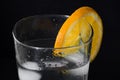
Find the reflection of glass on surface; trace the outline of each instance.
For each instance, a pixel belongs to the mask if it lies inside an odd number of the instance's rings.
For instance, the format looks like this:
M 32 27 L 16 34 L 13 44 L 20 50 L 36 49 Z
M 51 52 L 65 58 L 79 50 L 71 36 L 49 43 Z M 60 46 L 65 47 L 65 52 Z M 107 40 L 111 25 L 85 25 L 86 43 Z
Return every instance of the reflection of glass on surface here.
M 56 50 L 52 47 L 54 47 L 54 43 L 57 33 L 59 30 L 61 26 L 68 16 L 66 15 L 44 15 L 42 16 L 34 16 L 25 18 L 19 21 L 15 26 L 13 31 L 14 43 L 15 41 L 16 58 L 18 67 L 18 71 L 19 79 L 22 80 L 87 80 L 89 65 L 89 52 L 85 52 L 84 47 L 85 46 L 90 46 L 90 42 L 86 44 L 82 44 L 78 46 L 62 48 L 58 48 L 60 49 L 64 51 L 64 50 L 73 48 L 78 50 L 78 51 L 72 54 L 70 54 L 64 57 L 55 56 L 53 55 L 53 51 Z M 62 52 L 63 54 L 65 53 L 63 52 Z

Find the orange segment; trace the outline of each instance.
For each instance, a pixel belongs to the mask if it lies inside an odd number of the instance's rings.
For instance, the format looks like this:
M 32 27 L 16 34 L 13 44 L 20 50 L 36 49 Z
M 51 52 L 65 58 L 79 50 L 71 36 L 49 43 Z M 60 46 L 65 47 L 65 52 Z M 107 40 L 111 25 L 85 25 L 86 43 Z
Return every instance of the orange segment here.
M 91 54 L 90 59 L 91 61 L 94 60 L 94 59 L 96 56 L 99 50 L 101 44 L 103 33 L 103 28 L 102 21 L 100 17 L 97 12 L 93 9 L 89 7 L 85 6 L 86 7 L 82 7 L 76 10 L 65 22 L 62 26 L 58 33 L 54 47 L 55 48 L 57 48 L 66 47 L 79 45 L 80 40 L 80 36 L 84 42 L 88 41 L 90 38 L 92 30 L 91 30 L 89 26 L 88 28 L 88 25 L 92 25 L 91 26 L 93 30 L 92 46 L 91 50 Z

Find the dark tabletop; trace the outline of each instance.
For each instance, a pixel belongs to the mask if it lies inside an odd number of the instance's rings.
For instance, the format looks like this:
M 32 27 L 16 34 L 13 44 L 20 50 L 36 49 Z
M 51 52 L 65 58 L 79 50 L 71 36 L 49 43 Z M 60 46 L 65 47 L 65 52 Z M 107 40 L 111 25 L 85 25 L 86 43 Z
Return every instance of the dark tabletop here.
M 18 80 L 16 64 L 15 59 L 14 45 L 12 35 L 12 30 L 15 23 L 20 19 L 27 16 L 43 14 L 70 14 L 75 10 L 80 7 L 85 5 L 93 7 L 100 15 L 103 21 L 104 29 L 104 33 L 103 40 L 100 51 L 95 60 L 90 65 L 89 76 L 89 80 L 119 80 L 120 66 L 120 51 L 119 53 L 120 47 L 120 23 L 120 18 L 119 13 L 120 15 L 120 10 L 118 6 L 120 5 L 118 1 L 119 0 L 2 0 L 1 3 L 2 8 L 0 13 L 2 13 L 0 18 L 1 20 L 0 25 L 1 23 L 0 30 L 0 37 L 1 35 L 0 42 L 1 46 L 0 59 L 0 71 L 2 79 L 0 80 Z

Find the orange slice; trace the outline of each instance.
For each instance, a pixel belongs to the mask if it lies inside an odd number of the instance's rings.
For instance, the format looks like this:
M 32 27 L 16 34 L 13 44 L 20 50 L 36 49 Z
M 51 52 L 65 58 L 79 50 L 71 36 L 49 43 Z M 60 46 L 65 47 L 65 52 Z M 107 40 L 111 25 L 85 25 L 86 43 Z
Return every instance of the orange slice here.
M 92 8 L 87 6 L 83 6 L 85 7 L 81 7 L 74 12 L 73 13 L 65 22 L 62 26 L 58 33 L 55 43 L 54 48 L 57 48 L 66 47 L 79 45 L 80 41 L 80 38 L 82 38 L 83 42 L 85 42 L 89 40 L 91 35 L 91 33 L 93 29 L 93 33 L 92 42 L 90 61 L 93 61 L 97 54 L 100 48 L 102 40 L 103 32 L 103 28 L 102 21 L 100 17 L 96 11 Z M 90 29 L 91 28 L 87 26 L 90 25 L 91 25 L 92 29 L 92 30 Z M 60 56 L 60 54 L 54 53 L 56 55 Z M 71 51 L 73 51 L 72 49 Z M 69 53 L 68 51 L 67 53 Z

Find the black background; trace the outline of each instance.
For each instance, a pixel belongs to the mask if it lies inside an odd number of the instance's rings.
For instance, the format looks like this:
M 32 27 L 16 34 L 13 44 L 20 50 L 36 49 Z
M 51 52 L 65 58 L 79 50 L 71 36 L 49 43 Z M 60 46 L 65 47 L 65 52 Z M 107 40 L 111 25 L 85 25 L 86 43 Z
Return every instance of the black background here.
M 104 29 L 104 33 L 102 45 L 99 53 L 96 58 L 90 65 L 89 76 L 89 80 L 117 80 L 115 79 L 119 80 L 120 70 L 120 54 L 119 50 L 120 50 L 119 44 L 120 38 L 119 39 L 120 31 L 120 18 L 119 14 L 120 14 L 119 4 L 118 0 L 2 0 L 1 2 L 0 0 L 1 5 L 1 9 L 2 8 L 0 13 L 2 13 L 0 19 L 1 19 L 0 24 L 0 42 L 1 46 L 0 51 L 1 49 L 0 56 L 0 66 L 1 80 L 18 80 L 16 64 L 15 59 L 14 45 L 12 35 L 12 30 L 15 23 L 21 18 L 33 15 L 46 14 L 70 14 L 78 8 L 85 5 L 93 7 L 99 14 L 101 17 L 103 21 Z

